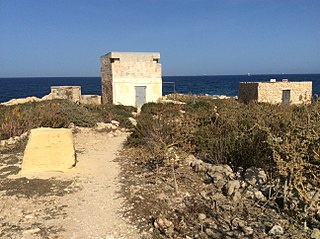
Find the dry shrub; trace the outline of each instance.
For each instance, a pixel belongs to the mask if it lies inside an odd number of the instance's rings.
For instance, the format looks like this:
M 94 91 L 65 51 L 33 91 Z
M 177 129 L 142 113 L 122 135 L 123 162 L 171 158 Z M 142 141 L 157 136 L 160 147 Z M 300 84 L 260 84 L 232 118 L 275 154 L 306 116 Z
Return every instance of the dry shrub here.
M 320 187 L 320 162 L 319 158 L 320 152 L 320 103 L 316 102 L 310 105 L 295 106 L 263 104 L 259 103 L 242 104 L 234 100 L 214 100 L 207 97 L 191 96 L 178 96 L 174 99 L 186 102 L 186 105 L 158 104 L 148 104 L 143 107 L 142 112 L 138 119 L 138 124 L 133 134 L 128 140 L 128 145 L 146 148 L 152 162 L 162 162 L 169 148 L 174 146 L 187 153 L 192 153 L 205 161 L 217 164 L 229 164 L 232 168 L 241 167 L 245 169 L 252 166 L 261 168 L 271 175 L 279 177 L 283 184 L 287 180 L 289 189 L 295 193 L 305 205 L 311 205 L 313 194 L 309 192 Z
M 17 136 L 33 128 L 42 127 L 54 127 L 52 128 L 68 127 L 72 123 L 78 126 L 86 127 L 90 127 L 94 126 L 96 122 L 109 122 L 113 119 L 119 121 L 121 126 L 126 127 L 131 127 L 131 123 L 127 118 L 132 116 L 132 113 L 135 109 L 131 107 L 108 105 L 93 106 L 79 105 L 67 100 L 52 100 L 48 101 L 22 104 L 11 106 L 0 106 L 0 139 L 6 139 L 13 136 Z
M 138 123 L 134 131 L 127 142 L 128 145 L 135 147 L 143 145 L 148 150 L 149 154 L 149 159 L 157 164 L 162 164 L 166 159 L 166 153 L 170 147 L 178 146 L 181 145 L 179 136 L 180 124 L 180 106 L 172 104 L 165 104 L 150 103 L 143 106 L 141 113 L 137 118 Z

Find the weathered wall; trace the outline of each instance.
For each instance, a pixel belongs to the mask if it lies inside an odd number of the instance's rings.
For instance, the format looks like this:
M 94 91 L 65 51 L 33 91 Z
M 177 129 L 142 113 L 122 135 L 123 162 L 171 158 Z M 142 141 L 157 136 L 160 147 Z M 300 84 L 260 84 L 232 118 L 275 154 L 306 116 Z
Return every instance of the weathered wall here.
M 249 101 L 256 100 L 259 102 L 263 102 L 275 104 L 282 103 L 282 98 L 283 90 L 290 90 L 290 103 L 293 104 L 311 103 L 312 93 L 312 81 L 308 82 L 241 82 L 239 86 L 239 100 L 243 102 L 247 102 Z
M 258 84 L 260 83 L 254 82 L 241 82 L 239 85 L 239 91 L 238 95 L 240 103 L 241 102 L 247 103 L 250 101 L 258 101 Z
M 100 58 L 101 62 L 101 75 L 102 91 L 101 100 L 103 104 L 108 103 L 113 103 L 113 95 L 112 78 L 112 74 L 110 58 L 106 55 L 107 56 L 103 56 Z
M 97 95 L 81 95 L 81 99 L 80 103 L 83 104 L 96 105 L 100 105 L 101 103 L 101 96 Z
M 102 65 L 101 69 L 102 85 L 102 103 L 111 103 L 135 106 L 136 95 L 135 86 L 146 86 L 146 102 L 156 102 L 162 95 L 162 87 L 161 66 L 158 62 L 160 55 L 159 53 L 145 53 L 135 52 L 129 53 L 111 52 L 106 55 L 101 57 L 101 61 Z

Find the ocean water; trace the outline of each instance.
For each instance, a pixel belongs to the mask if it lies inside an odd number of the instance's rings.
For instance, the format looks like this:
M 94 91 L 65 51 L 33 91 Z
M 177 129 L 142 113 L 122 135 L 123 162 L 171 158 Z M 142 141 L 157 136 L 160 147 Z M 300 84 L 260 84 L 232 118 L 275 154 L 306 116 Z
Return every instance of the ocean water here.
M 217 95 L 221 95 L 234 96 L 238 95 L 238 90 L 239 82 L 268 81 L 273 78 L 278 80 L 287 79 L 290 81 L 313 81 L 313 94 L 317 94 L 320 95 L 320 74 L 281 74 L 279 75 L 231 75 L 209 76 L 163 76 L 163 93 L 164 95 L 175 91 L 179 93 L 183 93 Z M 23 98 L 31 96 L 42 97 L 45 95 L 50 93 L 50 86 L 70 85 L 71 86 L 81 86 L 82 94 L 101 94 L 101 77 L 30 77 L 28 78 L 0 78 L 0 102 L 4 102 L 14 98 Z

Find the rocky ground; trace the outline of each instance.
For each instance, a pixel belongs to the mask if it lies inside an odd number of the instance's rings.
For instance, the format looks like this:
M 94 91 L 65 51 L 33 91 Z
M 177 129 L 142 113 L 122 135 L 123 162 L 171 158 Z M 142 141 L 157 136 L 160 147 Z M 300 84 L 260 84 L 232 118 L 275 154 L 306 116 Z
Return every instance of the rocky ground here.
M 125 215 L 131 218 L 131 220 L 139 223 L 139 227 L 149 232 L 145 238 L 240 238 L 316 238 L 320 238 L 319 223 L 319 217 L 309 224 L 307 230 L 302 223 L 298 223 L 296 215 L 290 216 L 281 209 L 281 192 L 279 192 L 276 180 L 270 180 L 264 172 L 256 168 L 250 168 L 245 171 L 239 168 L 236 172 L 226 165 L 213 165 L 197 159 L 191 155 L 178 158 L 168 166 L 156 167 L 152 163 L 141 160 L 141 153 L 134 148 L 123 153 L 122 161 L 123 185 L 123 192 L 127 200 L 128 210 Z

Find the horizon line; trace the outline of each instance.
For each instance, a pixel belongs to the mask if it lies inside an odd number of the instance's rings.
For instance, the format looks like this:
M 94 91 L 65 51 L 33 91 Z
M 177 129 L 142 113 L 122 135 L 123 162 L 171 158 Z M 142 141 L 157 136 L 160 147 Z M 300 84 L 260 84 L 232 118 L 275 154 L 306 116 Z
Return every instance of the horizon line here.
M 5 78 L 97 78 L 102 76 L 16 76 L 2 77 L 1 75 L 0 79 Z M 164 75 L 161 77 L 188 77 L 193 76 L 197 77 L 202 76 L 248 76 L 248 73 L 244 74 L 210 74 L 182 75 Z M 319 75 L 320 73 L 250 73 L 250 76 L 259 75 Z

